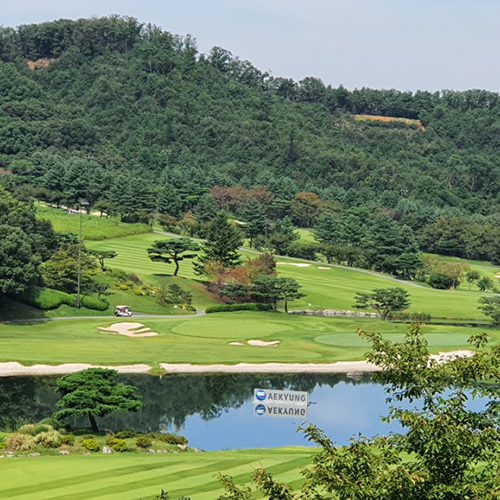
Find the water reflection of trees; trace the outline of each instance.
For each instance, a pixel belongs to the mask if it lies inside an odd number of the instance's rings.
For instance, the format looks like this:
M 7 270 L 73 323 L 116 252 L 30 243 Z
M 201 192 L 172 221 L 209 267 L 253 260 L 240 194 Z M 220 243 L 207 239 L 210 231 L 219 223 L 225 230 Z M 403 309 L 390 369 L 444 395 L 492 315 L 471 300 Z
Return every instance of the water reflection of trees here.
M 128 375 L 120 376 L 120 381 L 136 386 L 144 402 L 142 412 L 117 414 L 100 420 L 102 427 L 111 429 L 128 428 L 144 432 L 167 428 L 181 429 L 189 416 L 197 414 L 205 421 L 213 420 L 231 409 L 238 408 L 253 396 L 254 387 L 296 390 L 311 392 L 317 386 L 327 386 L 332 387 L 341 382 L 351 384 L 370 383 L 369 374 L 355 381 L 344 374 L 251 375 L 247 374 L 209 374 L 207 375 L 181 375 L 157 377 L 145 375 Z M 27 421 L 39 420 L 52 414 L 58 397 L 54 392 L 55 377 L 0 378 L 0 428 L 11 428 Z M 86 421 L 72 420 L 71 425 L 86 425 Z

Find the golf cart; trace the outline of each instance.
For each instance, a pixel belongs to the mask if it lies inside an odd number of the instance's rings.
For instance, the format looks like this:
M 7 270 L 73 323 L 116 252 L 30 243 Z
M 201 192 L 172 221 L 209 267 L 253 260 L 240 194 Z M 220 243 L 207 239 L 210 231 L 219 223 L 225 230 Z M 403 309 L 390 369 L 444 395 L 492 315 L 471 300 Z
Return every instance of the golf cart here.
M 132 312 L 130 307 L 125 305 L 117 305 L 115 308 L 114 312 L 115 316 L 120 317 L 128 317 L 132 316 Z

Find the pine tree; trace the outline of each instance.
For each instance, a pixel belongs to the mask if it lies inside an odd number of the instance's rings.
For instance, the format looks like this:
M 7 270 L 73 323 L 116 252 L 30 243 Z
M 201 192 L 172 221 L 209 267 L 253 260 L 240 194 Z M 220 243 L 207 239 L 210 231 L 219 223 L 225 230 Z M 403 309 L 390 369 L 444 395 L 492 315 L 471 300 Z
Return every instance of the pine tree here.
M 219 212 L 214 218 L 208 229 L 207 240 L 202 246 L 202 252 L 194 266 L 197 274 L 203 275 L 205 271 L 205 264 L 211 261 L 218 261 L 225 267 L 235 267 L 241 264 L 241 258 L 238 252 L 238 249 L 242 242 L 241 235 L 239 229 L 229 222 L 227 216 L 224 212 Z
M 250 245 L 252 248 L 254 238 L 265 233 L 266 229 L 266 215 L 260 203 L 254 198 L 249 198 L 245 204 L 242 214 L 245 225 L 243 228 L 245 234 L 250 240 Z
M 177 190 L 171 185 L 166 185 L 160 192 L 157 199 L 157 204 L 156 206 L 158 213 L 175 217 L 179 217 L 181 213 L 182 203 L 179 195 Z

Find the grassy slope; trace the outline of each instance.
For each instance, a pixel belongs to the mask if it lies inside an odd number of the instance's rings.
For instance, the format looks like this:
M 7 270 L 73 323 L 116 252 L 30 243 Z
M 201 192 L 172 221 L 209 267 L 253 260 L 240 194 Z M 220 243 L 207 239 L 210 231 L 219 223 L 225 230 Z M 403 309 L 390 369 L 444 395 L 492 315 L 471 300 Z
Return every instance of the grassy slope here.
M 238 484 L 248 483 L 255 468 L 263 466 L 277 478 L 295 486 L 301 483 L 300 469 L 309 463 L 313 450 L 309 448 L 284 448 L 280 449 L 241 450 L 204 453 L 183 453 L 164 455 L 138 454 L 48 457 L 2 460 L 2 477 L 9 478 L 0 482 L 0 499 L 25 500 L 36 498 L 42 500 L 122 500 L 153 499 L 162 488 L 170 493 L 171 497 L 189 496 L 194 500 L 212 500 L 222 493 L 220 485 L 213 475 L 219 471 L 233 475 Z M 29 471 L 26 467 L 25 460 L 29 460 Z
M 0 332 L 0 361 L 19 361 L 25 364 L 40 362 L 56 364 L 67 362 L 81 362 L 111 364 L 147 363 L 152 365 L 162 362 L 183 362 L 205 364 L 218 362 L 232 364 L 240 362 L 331 362 L 341 360 L 362 359 L 369 346 L 356 335 L 357 328 L 384 332 L 390 339 L 399 340 L 409 325 L 365 319 L 303 317 L 272 313 L 237 312 L 233 313 L 222 313 L 192 318 L 152 319 L 138 319 L 160 335 L 147 338 L 133 338 L 101 332 L 98 327 L 107 326 L 116 321 L 99 319 L 82 321 L 62 320 L 32 324 L 2 325 Z M 424 329 L 433 352 L 468 347 L 467 337 L 475 331 L 470 328 L 439 325 L 426 325 Z M 246 345 L 247 340 L 255 338 L 265 340 L 281 340 L 279 347 L 259 347 Z M 493 343 L 500 341 L 500 330 L 487 328 Z M 230 346 L 231 341 L 243 342 L 244 346 Z
M 412 304 L 410 310 L 430 313 L 435 317 L 445 317 L 457 319 L 465 318 L 470 319 L 482 318 L 483 316 L 477 309 L 477 303 L 481 294 L 473 290 L 442 291 L 424 287 L 416 287 L 406 283 L 398 283 L 386 276 L 375 276 L 364 271 L 334 267 L 327 270 L 319 267 L 328 267 L 323 264 L 313 264 L 308 267 L 297 267 L 289 264 L 294 260 L 277 259 L 284 263 L 278 266 L 280 274 L 295 278 L 302 284 L 307 295 L 304 299 L 293 303 L 293 308 L 309 307 L 309 303 L 315 308 L 352 309 L 356 292 L 369 291 L 378 287 L 401 286 L 409 292 Z M 165 237 L 155 234 L 144 234 L 130 237 L 88 243 L 88 248 L 99 248 L 116 251 L 118 255 L 112 262 L 113 267 L 133 270 L 142 276 L 173 272 L 173 265 L 151 262 L 147 255 L 146 249 L 153 241 Z M 195 278 L 190 261 L 181 263 L 180 276 L 190 279 Z M 495 274 L 499 268 L 493 266 L 486 268 L 491 275 Z M 203 305 L 207 305 L 211 299 L 208 295 Z
M 121 223 L 118 218 L 101 218 L 97 216 L 88 216 L 84 215 L 82 218 L 82 231 L 83 239 L 88 240 L 101 240 L 126 236 L 131 235 L 151 232 L 151 228 L 145 224 L 131 224 Z M 48 207 L 40 204 L 37 208 L 37 216 L 41 219 L 47 219 L 51 221 L 56 232 L 79 234 L 80 217 L 77 215 L 70 215 L 66 210 L 53 208 Z

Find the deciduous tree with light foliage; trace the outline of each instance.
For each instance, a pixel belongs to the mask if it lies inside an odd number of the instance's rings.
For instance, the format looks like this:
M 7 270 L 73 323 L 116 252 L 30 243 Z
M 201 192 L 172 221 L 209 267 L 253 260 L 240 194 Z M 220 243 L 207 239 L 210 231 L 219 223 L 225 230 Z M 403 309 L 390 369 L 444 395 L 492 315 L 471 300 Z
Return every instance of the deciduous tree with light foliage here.
M 420 325 L 413 324 L 403 342 L 393 343 L 378 333 L 358 332 L 373 345 L 367 359 L 382 370 L 374 374 L 374 379 L 387 387 L 389 411 L 386 421 L 396 421 L 402 426 L 403 432 L 370 439 L 362 436 L 354 437 L 348 446 L 339 447 L 319 429 L 313 425 L 305 424 L 301 428 L 307 439 L 317 445 L 321 451 L 313 456 L 311 465 L 303 470 L 304 484 L 298 491 L 276 480 L 264 468 L 257 469 L 253 475 L 253 481 L 259 492 L 258 497 L 270 500 L 467 500 L 497 500 L 500 489 L 500 415 L 498 411 L 500 400 L 497 386 L 500 382 L 500 346 L 486 347 L 486 334 L 471 337 L 469 341 L 477 351 L 473 357 L 451 357 L 445 364 L 432 359 Z M 225 492 L 218 500 L 249 500 L 257 494 L 249 487 L 236 485 L 231 476 L 218 475 Z M 480 399 L 488 404 L 470 405 L 471 400 Z

